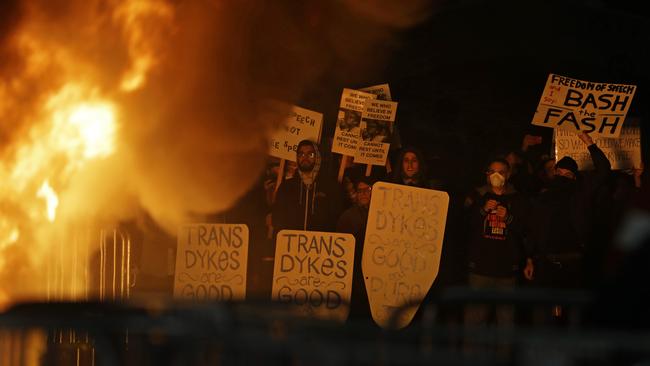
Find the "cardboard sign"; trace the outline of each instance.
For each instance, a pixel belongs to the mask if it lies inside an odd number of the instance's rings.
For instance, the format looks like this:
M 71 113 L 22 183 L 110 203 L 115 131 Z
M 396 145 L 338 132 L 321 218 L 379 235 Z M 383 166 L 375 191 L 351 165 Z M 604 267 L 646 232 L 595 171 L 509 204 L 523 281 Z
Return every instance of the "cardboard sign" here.
M 249 233 L 248 227 L 243 224 L 189 224 L 179 228 L 174 287 L 174 297 L 187 300 L 220 300 L 224 301 L 235 300 L 244 300 L 246 292 L 246 280 Z
M 375 99 L 376 95 L 347 88 L 343 90 L 340 105 L 332 148 L 332 152 L 338 153 L 349 156 L 354 156 L 357 150 L 361 128 L 361 117 L 366 100 Z
M 277 234 L 272 293 L 272 299 L 278 301 L 295 305 L 303 315 L 325 319 L 337 320 L 343 322 L 348 318 L 353 272 L 355 240 L 351 234 L 288 230 L 282 230 Z
M 380 326 L 384 328 L 392 327 L 403 328 L 409 324 L 438 274 L 449 201 L 449 195 L 445 192 L 388 183 L 378 182 L 373 187 L 362 259 L 362 268 L 373 319 Z M 417 306 L 402 307 L 406 304 L 417 304 Z
M 550 74 L 531 124 L 548 127 L 566 129 L 573 131 L 582 131 L 607 137 L 618 137 L 636 90 L 636 85 L 612 84 L 583 81 L 554 74 Z
M 299 142 L 306 139 L 318 143 L 320 138 L 323 116 L 321 113 L 302 108 L 297 106 L 293 106 L 288 116 L 281 127 L 271 136 L 269 151 L 270 155 L 281 159 L 285 159 L 291 161 L 296 161 L 296 154 L 297 146 Z
M 362 116 L 361 125 L 360 142 L 353 162 L 374 165 L 385 165 L 390 145 L 390 140 L 397 110 L 397 102 L 376 100 L 368 100 L 365 105 Z
M 377 99 L 382 100 L 391 101 L 392 99 L 389 84 L 379 84 L 381 85 L 372 86 L 360 89 L 362 91 L 377 95 Z
M 641 134 L 638 122 L 632 121 L 625 124 L 618 138 L 606 138 L 602 137 L 594 138 L 596 145 L 604 152 L 611 164 L 612 169 L 619 170 L 638 168 L 641 166 Z M 572 132 L 561 130 L 556 130 L 554 134 L 556 162 L 564 156 L 570 156 L 576 161 L 580 170 L 589 170 L 593 169 L 593 162 L 590 154 L 584 143 Z

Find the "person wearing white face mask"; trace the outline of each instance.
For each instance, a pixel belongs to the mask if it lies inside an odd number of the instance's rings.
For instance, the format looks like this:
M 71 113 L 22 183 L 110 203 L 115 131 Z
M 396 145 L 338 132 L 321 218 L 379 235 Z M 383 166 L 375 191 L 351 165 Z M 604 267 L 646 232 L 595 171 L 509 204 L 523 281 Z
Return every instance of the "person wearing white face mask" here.
M 488 164 L 485 175 L 487 184 L 479 188 L 466 199 L 466 206 L 469 224 L 468 261 L 469 268 L 468 283 L 471 288 L 480 289 L 511 289 L 515 287 L 518 275 L 523 274 L 526 279 L 532 279 L 533 271 L 533 263 L 529 252 L 524 245 L 524 231 L 530 206 L 524 196 L 516 192 L 512 185 L 508 184 L 510 169 L 508 162 L 502 159 L 494 159 Z M 508 327 L 514 325 L 514 308 L 508 305 L 500 305 L 493 308 L 480 304 L 467 306 L 464 317 L 466 326 L 474 327 L 486 324 L 489 318 L 489 312 L 494 311 L 497 325 L 501 327 Z

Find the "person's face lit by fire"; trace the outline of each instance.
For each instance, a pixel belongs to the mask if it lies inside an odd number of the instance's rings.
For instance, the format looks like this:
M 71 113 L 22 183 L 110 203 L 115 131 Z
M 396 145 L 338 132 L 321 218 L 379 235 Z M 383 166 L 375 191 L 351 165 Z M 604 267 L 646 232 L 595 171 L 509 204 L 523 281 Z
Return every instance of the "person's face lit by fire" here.
M 303 172 L 308 172 L 312 171 L 315 165 L 315 157 L 316 155 L 314 147 L 310 145 L 303 145 L 298 148 L 297 154 L 297 158 L 298 168 Z
M 357 202 L 360 206 L 365 207 L 369 207 L 371 196 L 372 187 L 367 184 L 363 182 L 359 182 L 357 185 Z
M 403 155 L 402 165 L 403 171 L 406 178 L 412 178 L 419 173 L 419 161 L 417 155 L 412 152 L 408 152 Z
M 486 172 L 486 179 L 488 184 L 494 187 L 503 187 L 510 176 L 510 170 L 509 166 L 499 161 L 495 161 L 490 164 Z

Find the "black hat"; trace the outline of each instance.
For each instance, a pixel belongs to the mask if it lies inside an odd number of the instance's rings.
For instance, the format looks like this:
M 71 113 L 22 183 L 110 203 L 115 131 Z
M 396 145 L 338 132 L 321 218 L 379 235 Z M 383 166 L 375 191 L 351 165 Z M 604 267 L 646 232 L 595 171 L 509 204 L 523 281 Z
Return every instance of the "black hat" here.
M 556 163 L 555 167 L 570 170 L 575 175 L 579 174 L 578 173 L 578 166 L 575 160 L 569 156 L 565 156 Z

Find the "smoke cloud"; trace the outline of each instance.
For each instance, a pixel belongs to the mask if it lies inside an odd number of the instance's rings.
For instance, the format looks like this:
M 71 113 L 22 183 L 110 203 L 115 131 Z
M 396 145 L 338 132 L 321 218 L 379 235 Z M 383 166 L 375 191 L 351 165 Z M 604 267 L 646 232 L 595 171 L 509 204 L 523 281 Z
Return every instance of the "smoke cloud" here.
M 4 213 L 0 221 L 0 293 L 12 299 L 18 290 L 6 284 L 19 270 L 30 271 L 46 256 L 52 240 L 64 240 L 66 230 L 80 222 L 95 225 L 127 219 L 143 209 L 171 234 L 181 223 L 228 208 L 253 184 L 262 168 L 266 154 L 266 136 L 281 121 L 288 105 L 296 101 L 325 75 L 351 81 L 362 80 L 367 71 L 381 66 L 382 58 L 396 42 L 396 33 L 423 20 L 431 4 L 427 1 L 296 1 L 58 0 L 4 1 L 0 3 L 0 205 Z M 53 125 L 60 111 L 72 110 L 80 103 L 112 106 L 116 127 L 114 151 L 107 156 L 75 161 L 82 146 L 58 150 Z M 46 203 L 35 193 L 46 180 L 58 194 L 57 219 L 52 223 L 41 217 Z

